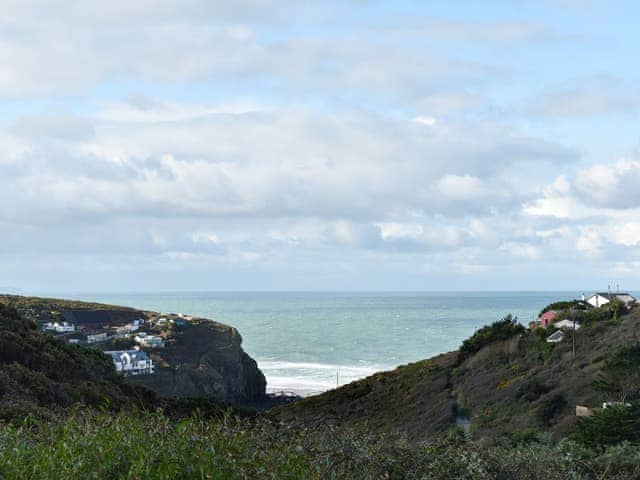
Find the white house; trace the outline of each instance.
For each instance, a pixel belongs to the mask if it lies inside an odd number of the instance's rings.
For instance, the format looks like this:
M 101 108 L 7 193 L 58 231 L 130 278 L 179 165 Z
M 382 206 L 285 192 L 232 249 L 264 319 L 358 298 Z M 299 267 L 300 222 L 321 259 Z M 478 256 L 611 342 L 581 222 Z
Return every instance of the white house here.
M 117 372 L 121 373 L 125 376 L 145 374 L 154 374 L 154 366 L 152 360 L 144 351 L 132 350 L 127 350 L 125 351 L 106 351 L 105 353 L 111 356 Z
M 577 330 L 582 327 L 581 326 L 578 322 L 574 322 L 570 320 L 566 319 L 565 319 L 558 322 L 554 323 L 554 327 L 558 328 L 559 329 L 565 329 L 570 330 L 574 329 L 574 325 L 575 326 L 575 330 Z
M 145 332 L 141 332 L 134 337 L 135 342 L 139 344 L 141 347 L 156 348 L 164 348 L 164 341 L 162 337 L 154 335 L 150 335 Z
M 51 322 L 44 324 L 43 328 L 47 331 L 54 331 L 57 333 L 67 333 L 75 331 L 75 325 L 68 322 Z
M 636 300 L 631 294 L 627 293 L 619 293 L 597 292 L 588 297 L 582 299 L 594 307 L 598 308 L 609 303 L 613 300 L 616 299 L 628 306 Z
M 107 339 L 107 333 L 104 332 L 100 333 L 87 335 L 87 343 L 96 343 L 104 341 L 108 340 Z
M 135 322 L 119 327 L 115 330 L 118 335 L 126 335 L 132 333 L 136 331 L 140 328 L 140 323 L 139 325 L 138 320 L 135 321 Z

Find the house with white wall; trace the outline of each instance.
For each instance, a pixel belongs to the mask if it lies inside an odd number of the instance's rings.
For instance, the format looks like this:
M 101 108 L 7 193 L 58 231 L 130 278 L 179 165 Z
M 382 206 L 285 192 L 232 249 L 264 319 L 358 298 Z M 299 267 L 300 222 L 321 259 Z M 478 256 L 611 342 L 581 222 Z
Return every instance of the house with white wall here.
M 102 342 L 107 340 L 107 333 L 103 332 L 100 333 L 92 334 L 87 335 L 87 343 L 91 344 L 94 343 Z
M 135 342 L 142 347 L 153 348 L 164 348 L 165 344 L 164 345 L 164 340 L 161 336 L 151 335 L 145 332 L 141 332 L 134 337 Z
M 69 333 L 75 331 L 75 327 L 72 323 L 66 322 L 48 322 L 43 325 L 43 329 L 46 331 L 53 331 L 57 333 Z
M 128 350 L 124 351 L 106 351 L 105 354 L 111 355 L 115 368 L 117 372 L 121 373 L 125 376 L 147 374 L 154 374 L 154 367 L 152 359 L 143 351 L 135 350 Z
M 601 307 L 609 303 L 613 300 L 617 300 L 621 302 L 626 305 L 629 305 L 637 300 L 630 293 L 622 293 L 618 292 L 614 293 L 604 292 L 598 292 L 582 299 L 595 308 Z

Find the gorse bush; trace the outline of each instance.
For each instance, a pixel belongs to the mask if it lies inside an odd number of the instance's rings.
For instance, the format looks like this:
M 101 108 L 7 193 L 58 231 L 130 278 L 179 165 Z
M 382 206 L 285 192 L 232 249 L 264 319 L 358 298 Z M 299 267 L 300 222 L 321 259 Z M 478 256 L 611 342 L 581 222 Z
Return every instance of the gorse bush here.
M 485 346 L 497 341 L 509 339 L 515 335 L 525 332 L 525 328 L 517 321 L 517 317 L 513 317 L 510 313 L 505 318 L 490 325 L 482 327 L 478 330 L 469 338 L 463 342 L 460 348 L 460 357 L 463 359 L 481 349 Z
M 356 479 L 363 480 L 392 479 L 545 480 L 593 480 L 603 478 L 610 480 L 637 478 L 640 473 L 640 452 L 637 448 L 624 444 L 597 452 L 571 441 L 562 441 L 558 445 L 541 439 L 535 446 L 521 444 L 482 448 L 456 433 L 434 443 L 412 447 L 397 438 L 330 429 L 305 430 L 257 419 L 241 419 L 227 414 L 216 420 L 196 416 L 177 422 L 160 413 L 145 415 L 125 414 L 109 415 L 79 410 L 65 421 L 46 422 L 27 419 L 22 425 L 0 426 L 0 478 L 21 480 L 60 479 L 300 479 Z

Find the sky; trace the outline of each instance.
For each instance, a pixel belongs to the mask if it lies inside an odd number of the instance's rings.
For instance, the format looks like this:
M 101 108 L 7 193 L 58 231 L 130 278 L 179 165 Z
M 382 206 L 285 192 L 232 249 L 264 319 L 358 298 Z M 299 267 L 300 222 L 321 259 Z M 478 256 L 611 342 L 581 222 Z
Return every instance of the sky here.
M 559 0 L 416 1 L 160 0 L 121 1 L 0 0 L 0 253 L 0 290 L 29 293 L 257 290 L 601 290 L 617 283 L 629 290 L 640 289 L 640 64 L 637 60 L 639 4 L 633 1 Z

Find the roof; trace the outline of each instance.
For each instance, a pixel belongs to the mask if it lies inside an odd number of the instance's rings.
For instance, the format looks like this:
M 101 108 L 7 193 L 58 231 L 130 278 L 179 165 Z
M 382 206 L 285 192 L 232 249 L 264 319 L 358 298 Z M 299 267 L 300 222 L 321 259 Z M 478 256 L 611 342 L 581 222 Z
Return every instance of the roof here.
M 624 292 L 616 292 L 612 293 L 606 292 L 597 292 L 587 298 L 590 298 L 596 295 L 602 296 L 608 298 L 622 296 L 634 297 L 630 293 Z
M 560 331 L 562 330 L 558 330 L 552 334 L 548 337 L 547 336 L 547 341 L 558 341 L 563 339 L 564 337 L 564 332 Z
M 573 329 L 575 323 L 575 329 L 577 330 L 582 327 L 581 326 L 579 322 L 566 319 L 554 323 L 555 328 L 566 328 Z
M 126 350 L 122 351 L 105 351 L 104 353 L 109 355 L 116 361 L 121 361 L 123 355 L 128 354 L 131 361 L 141 361 L 148 360 L 149 358 L 145 351 L 138 350 Z

